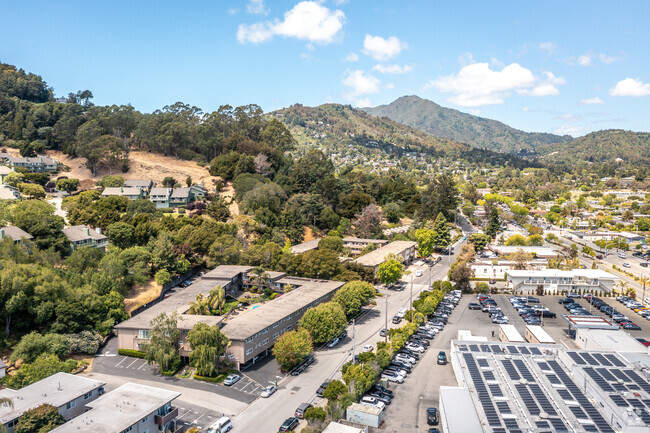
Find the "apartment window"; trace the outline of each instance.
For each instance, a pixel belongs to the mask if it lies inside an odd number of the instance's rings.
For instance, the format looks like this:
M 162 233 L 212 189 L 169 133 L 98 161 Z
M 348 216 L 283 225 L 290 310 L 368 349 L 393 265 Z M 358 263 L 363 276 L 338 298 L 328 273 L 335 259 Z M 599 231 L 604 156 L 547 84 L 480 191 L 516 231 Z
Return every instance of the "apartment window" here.
M 75 407 L 76 405 L 76 400 L 75 400 L 68 402 L 66 405 L 66 410 L 68 410 Z
M 91 391 L 85 394 L 84 395 L 84 399 L 88 399 L 88 398 L 92 397 L 93 391 Z
M 273 324 L 273 328 L 277 328 L 279 324 L 279 322 L 277 322 Z
M 279 335 L 280 334 L 276 332 L 273 336 L 273 339 L 277 339 L 277 338 Z
M 123 430 L 121 433 L 127 433 L 132 431 L 133 427 L 134 426 L 132 426 L 128 427 L 129 428 Z
M 249 355 L 252 354 L 253 350 L 252 348 L 248 349 L 247 349 L 245 353 L 247 354 L 245 355 Z
M 139 330 L 139 339 L 149 339 L 148 332 L 150 331 L 146 330 Z
M 263 339 L 262 345 L 264 345 L 268 344 L 269 340 L 267 337 L 264 341 Z
M 289 325 L 286 327 L 286 331 L 287 331 L 291 330 L 292 326 L 293 325 Z
M 248 343 L 252 342 L 253 338 L 253 336 L 249 337 L 244 341 L 247 343 Z
M 147 422 L 149 418 L 148 416 L 145 416 L 142 420 L 143 423 Z
M 268 333 L 269 329 L 268 327 L 263 330 L 263 334 L 264 334 Z
M 11 428 L 17 425 L 18 421 L 18 419 L 14 419 L 16 420 L 13 420 L 8 423 L 7 424 L 7 428 Z

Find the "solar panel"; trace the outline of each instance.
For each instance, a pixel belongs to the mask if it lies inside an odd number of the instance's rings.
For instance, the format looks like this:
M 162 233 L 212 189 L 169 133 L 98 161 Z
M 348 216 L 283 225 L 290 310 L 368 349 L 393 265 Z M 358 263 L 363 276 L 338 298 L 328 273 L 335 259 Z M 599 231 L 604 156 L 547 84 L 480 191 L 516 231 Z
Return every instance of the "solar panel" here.
M 596 370 L 605 380 L 613 382 L 616 382 L 617 380 L 610 372 L 608 369 L 604 368 L 600 368 Z
M 606 357 L 599 353 L 593 353 L 592 356 L 599 361 L 601 365 L 608 366 L 612 366 L 612 364 Z
M 530 354 L 530 353 L 526 347 L 520 347 L 519 350 L 521 354 L 526 354 L 526 355 Z
M 542 355 L 541 351 L 537 348 L 536 347 L 532 347 L 531 346 L 530 351 L 533 355 Z
M 499 385 L 500 384 L 491 384 L 487 385 L 489 386 L 491 392 L 494 397 L 503 397 L 504 395 Z
M 617 394 L 610 394 L 609 396 L 611 399 L 617 406 L 622 407 L 626 407 L 629 405 L 628 404 L 625 399 L 621 396 Z
M 507 346 L 507 349 L 510 353 L 517 354 L 519 353 L 516 346 Z
M 640 386 L 642 389 L 648 393 L 650 393 L 650 384 L 644 379 L 635 372 L 631 370 L 624 370 L 628 373 L 627 374 L 631 380 L 633 382 Z
M 530 392 L 526 385 L 520 384 L 514 385 L 520 396 L 525 407 L 527 408 L 531 415 L 539 415 L 541 411 Z
M 557 413 L 553 406 L 544 393 L 541 388 L 538 384 L 530 384 L 529 387 L 531 391 L 537 400 L 537 401 L 541 407 L 547 414 L 552 415 L 556 415 Z
M 550 368 L 546 362 L 537 362 L 538 367 L 543 371 L 547 371 L 551 369 Z
M 563 400 L 568 401 L 573 400 L 573 398 L 569 391 L 565 389 L 558 389 L 557 391 L 560 396 Z
M 644 408 L 644 405 L 642 401 L 638 399 L 634 398 L 630 399 L 627 399 L 627 402 L 631 405 L 636 408 Z
M 489 367 L 489 365 L 487 359 L 484 359 L 482 358 L 477 360 L 479 366 L 482 367 Z
M 567 353 L 572 359 L 575 363 L 581 365 L 585 365 L 586 363 L 578 353 L 574 352 L 567 352 Z
M 516 429 L 518 428 L 518 424 L 516 419 L 510 418 L 506 418 L 508 419 L 504 419 L 504 423 L 508 429 Z M 514 431 L 512 430 L 510 430 L 511 433 Z
M 581 407 L 577 406 L 570 406 L 569 408 L 578 419 L 588 419 L 588 418 L 587 414 L 583 411 Z
M 513 365 L 511 360 L 507 359 L 502 359 L 501 362 L 509 376 L 512 380 L 519 380 L 521 376 L 517 372 Z
M 626 374 L 623 370 L 616 369 L 612 369 L 611 372 L 613 375 L 622 380 L 625 382 L 633 382 Z
M 519 371 L 522 377 L 528 381 L 535 381 L 535 379 L 530 372 L 527 367 L 523 360 L 519 359 L 515 359 L 513 362 Z
M 548 422 L 544 420 L 539 420 L 541 421 L 536 421 L 536 426 L 540 428 L 546 428 L 550 427 L 550 426 Z
M 604 355 L 614 366 L 621 367 L 625 367 L 625 364 L 621 361 L 620 361 L 616 355 L 612 354 L 604 354 Z
M 458 345 L 458 347 L 459 351 L 466 352 L 468 350 L 466 345 Z
M 498 408 L 500 413 L 505 414 L 511 414 L 512 412 L 508 403 L 509 402 L 503 401 L 498 401 L 496 402 L 497 408 Z
M 584 372 L 591 377 L 602 390 L 608 392 L 613 392 L 614 390 L 605 379 L 592 368 L 584 367 Z
M 546 376 L 550 383 L 554 385 L 561 385 L 561 383 L 558 377 L 554 374 L 546 374 Z
M 567 432 L 568 430 L 562 420 L 558 418 L 550 418 L 549 420 L 555 431 L 560 432 Z
M 485 345 L 481 345 L 480 348 L 482 352 L 489 352 L 490 350 L 489 346 Z
M 492 345 L 490 346 L 489 346 L 493 353 L 501 353 L 502 351 L 501 347 L 497 345 Z
M 486 380 L 496 380 L 493 371 L 489 370 L 486 370 L 482 372 L 485 379 Z
M 479 350 L 478 345 L 470 345 L 469 348 L 472 352 L 479 352 Z
M 581 353 L 582 358 L 586 361 L 588 365 L 597 366 L 601 365 L 600 364 L 595 358 L 591 356 L 591 354 L 582 352 L 584 353 Z
M 598 428 L 595 425 L 591 424 L 588 424 L 583 426 L 583 428 L 588 432 L 598 432 Z

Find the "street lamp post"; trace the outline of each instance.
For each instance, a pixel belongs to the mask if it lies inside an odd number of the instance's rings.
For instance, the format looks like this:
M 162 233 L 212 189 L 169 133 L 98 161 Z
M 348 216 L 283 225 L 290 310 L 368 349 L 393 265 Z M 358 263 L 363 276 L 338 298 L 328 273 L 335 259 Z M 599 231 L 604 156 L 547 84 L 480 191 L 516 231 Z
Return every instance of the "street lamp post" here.
M 385 308 L 385 341 L 387 344 L 388 334 L 388 324 L 387 326 L 388 320 L 388 296 L 386 296 L 386 298 L 385 303 L 386 301 Z

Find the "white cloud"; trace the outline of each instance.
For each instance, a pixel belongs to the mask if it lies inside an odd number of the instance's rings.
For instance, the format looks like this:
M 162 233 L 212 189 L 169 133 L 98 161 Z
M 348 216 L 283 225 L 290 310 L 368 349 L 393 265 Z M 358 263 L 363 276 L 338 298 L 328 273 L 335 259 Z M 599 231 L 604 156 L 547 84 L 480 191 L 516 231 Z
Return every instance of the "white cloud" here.
M 270 11 L 266 6 L 264 2 L 264 0 L 249 0 L 247 4 L 247 12 L 253 14 L 257 14 L 268 15 L 269 11 Z
M 355 107 L 368 107 L 372 106 L 371 102 L 369 98 L 365 98 L 361 99 L 355 99 L 353 103 Z
M 639 97 L 644 96 L 650 96 L 650 84 L 644 83 L 639 79 L 627 78 L 620 81 L 609 92 L 611 96 L 635 96 Z
M 476 63 L 476 62 L 471 52 L 466 52 L 458 57 L 458 61 L 462 68 L 463 67 L 472 64 Z
M 239 9 L 235 8 L 231 8 L 226 11 L 229 15 L 234 15 L 238 13 L 239 11 Z
M 238 29 L 237 38 L 240 43 L 261 43 L 270 40 L 273 36 L 277 35 L 326 44 L 334 41 L 341 30 L 346 20 L 345 14 L 340 10 L 331 10 L 315 1 L 302 1 L 294 6 L 291 10 L 285 13 L 282 22 L 277 19 L 273 22 L 269 21 L 250 24 L 241 24 Z
M 597 97 L 592 97 L 594 98 L 589 98 L 581 100 L 580 105 L 592 105 L 603 104 L 604 102 L 601 98 Z
M 359 56 L 356 53 L 352 52 L 345 57 L 344 60 L 350 62 L 355 62 L 359 60 Z
M 386 39 L 379 36 L 373 36 L 366 34 L 364 41 L 364 45 L 363 53 L 379 61 L 385 61 L 398 55 L 402 50 L 408 48 L 407 44 L 401 41 L 397 37 L 393 36 Z
M 456 105 L 473 107 L 485 105 L 502 104 L 504 98 L 508 92 L 519 89 L 532 87 L 535 83 L 535 78 L 532 72 L 516 63 L 507 66 L 500 71 L 492 71 L 487 63 L 476 63 L 462 68 L 458 74 L 439 78 L 428 83 L 425 87 L 434 87 L 443 93 L 450 93 L 455 94 L 448 100 Z
M 540 50 L 547 52 L 549 54 L 551 54 L 556 50 L 557 46 L 555 43 L 548 41 L 546 42 L 541 42 L 538 46 Z
M 472 114 L 478 116 L 480 113 L 480 109 L 475 108 L 473 109 L 469 109 L 468 111 Z
M 355 70 L 349 72 L 342 82 L 346 86 L 350 88 L 350 92 L 347 97 L 356 97 L 360 95 L 379 93 L 381 81 L 377 78 L 368 74 L 361 70 Z
M 577 61 L 580 66 L 586 67 L 591 65 L 592 63 L 593 55 L 589 53 L 585 53 L 585 54 L 579 56 L 577 60 Z
M 393 89 L 394 87 L 394 83 L 390 82 L 385 85 L 386 90 L 387 89 Z
M 517 92 L 521 95 L 530 96 L 550 96 L 557 95 L 560 93 L 556 86 L 566 84 L 566 80 L 562 77 L 557 77 L 551 72 L 546 71 L 542 73 L 546 78 L 539 80 L 536 86 L 531 89 L 522 89 Z
M 582 126 L 571 124 L 564 124 L 558 128 L 554 132 L 554 134 L 561 135 L 570 135 L 574 137 L 580 136 L 583 133 L 584 129 Z
M 600 61 L 605 64 L 610 64 L 620 60 L 620 58 L 612 56 L 607 56 L 606 54 L 602 53 L 599 56 Z
M 408 65 L 401 66 L 396 64 L 391 65 L 387 65 L 377 64 L 372 69 L 377 71 L 383 74 L 402 74 L 410 72 L 413 69 L 412 66 Z
M 505 64 L 495 57 L 492 57 L 490 61 L 491 66 L 494 68 L 501 68 L 505 67 Z
M 520 111 L 524 112 L 524 113 L 529 111 L 529 107 L 524 107 L 520 109 L 522 110 Z

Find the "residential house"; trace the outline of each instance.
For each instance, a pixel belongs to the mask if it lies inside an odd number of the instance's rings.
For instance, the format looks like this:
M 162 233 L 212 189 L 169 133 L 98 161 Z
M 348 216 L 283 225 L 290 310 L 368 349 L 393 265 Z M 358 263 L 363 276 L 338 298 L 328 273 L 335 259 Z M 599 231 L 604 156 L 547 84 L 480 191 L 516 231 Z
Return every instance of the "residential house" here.
M 7 185 L 0 185 L 0 200 L 15 200 L 20 199 L 21 196 L 19 191 L 15 188 Z
M 16 243 L 21 243 L 25 240 L 32 240 L 33 236 L 18 227 L 14 226 L 7 226 L 0 229 L 0 242 L 6 238 L 10 238 Z
M 156 204 L 156 208 L 170 208 L 170 199 L 172 192 L 172 188 L 159 188 L 155 187 L 151 189 L 149 197 L 150 201 Z
M 128 382 L 98 399 L 86 404 L 87 411 L 51 431 L 53 433 L 76 433 L 81 432 L 104 433 L 147 433 L 160 432 L 183 433 L 184 425 L 177 420 L 179 412 L 178 407 L 173 406 L 172 402 L 182 394 L 180 392 L 139 384 Z
M 9 167 L 2 165 L 0 165 L 0 184 L 3 184 L 7 175 L 14 171 Z
M 373 268 L 373 271 L 376 273 L 380 264 L 384 262 L 389 254 L 393 254 L 397 256 L 401 256 L 405 265 L 410 264 L 415 255 L 415 251 L 417 243 L 412 241 L 395 241 L 357 258 L 353 262 L 360 264 L 360 265 Z
M 150 179 L 142 179 L 140 180 L 126 180 L 123 186 L 127 188 L 137 188 L 141 191 L 143 195 L 148 195 L 155 186 L 155 182 Z
M 353 255 L 360 255 L 363 249 L 372 244 L 376 245 L 377 248 L 382 247 L 388 244 L 390 242 L 387 240 L 371 239 L 365 239 L 353 237 L 345 237 L 342 239 L 343 243 L 343 247 L 349 249 Z
M 30 157 L 18 157 L 10 156 L 5 158 L 6 163 L 14 169 L 18 167 L 25 168 L 32 172 L 56 172 L 58 169 L 58 165 L 56 160 L 52 158 L 44 156 Z
M 65 420 L 69 420 L 84 413 L 87 404 L 97 399 L 103 392 L 104 382 L 66 373 L 59 372 L 32 384 L 16 390 L 5 388 L 0 391 L 0 398 L 10 398 L 13 405 L 9 406 L 4 405 L 0 406 L 0 423 L 11 433 L 13 432 L 20 416 L 27 411 L 43 404 L 48 404 L 57 408 L 60 414 Z
M 108 238 L 101 233 L 101 229 L 96 230 L 84 225 L 78 225 L 63 228 L 64 235 L 69 239 L 72 249 L 74 250 L 85 246 L 97 248 L 104 250 L 107 245 L 108 247 Z
M 200 200 L 205 200 L 206 197 L 208 193 L 208 190 L 202 185 L 198 184 L 190 186 L 191 201 Z
M 191 188 L 174 188 L 169 199 L 169 207 L 185 206 L 190 203 L 191 199 Z
M 102 193 L 102 197 L 108 197 L 112 196 L 125 197 L 131 200 L 135 200 L 142 199 L 144 195 L 143 191 L 141 189 L 134 187 L 106 187 Z

